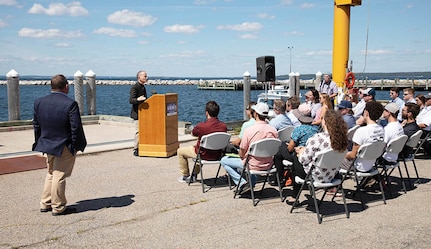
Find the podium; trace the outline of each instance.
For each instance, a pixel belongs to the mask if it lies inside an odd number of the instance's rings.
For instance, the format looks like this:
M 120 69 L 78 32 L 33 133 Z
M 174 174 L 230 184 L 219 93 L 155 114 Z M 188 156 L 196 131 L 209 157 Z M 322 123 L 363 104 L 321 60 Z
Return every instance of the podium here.
M 138 145 L 139 156 L 158 157 L 169 157 L 176 154 L 176 152 L 179 146 L 178 137 L 178 94 L 174 93 L 170 93 L 166 94 L 155 94 L 139 105 L 138 110 L 139 138 L 139 147 Z

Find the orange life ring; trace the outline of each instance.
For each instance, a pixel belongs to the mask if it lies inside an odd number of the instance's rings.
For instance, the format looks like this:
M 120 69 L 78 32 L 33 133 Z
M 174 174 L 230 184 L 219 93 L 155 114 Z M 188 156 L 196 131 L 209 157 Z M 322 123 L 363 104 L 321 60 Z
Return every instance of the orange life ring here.
M 348 89 L 352 89 L 354 87 L 355 81 L 355 76 L 353 72 L 349 72 L 345 77 L 344 82 L 345 84 Z

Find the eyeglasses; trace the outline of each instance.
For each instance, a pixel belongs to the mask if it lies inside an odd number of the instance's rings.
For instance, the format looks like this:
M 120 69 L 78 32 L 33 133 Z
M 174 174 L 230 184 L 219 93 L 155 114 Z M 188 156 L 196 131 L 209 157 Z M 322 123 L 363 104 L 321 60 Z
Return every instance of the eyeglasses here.
M 408 93 L 405 93 L 403 94 L 404 96 L 409 95 Z

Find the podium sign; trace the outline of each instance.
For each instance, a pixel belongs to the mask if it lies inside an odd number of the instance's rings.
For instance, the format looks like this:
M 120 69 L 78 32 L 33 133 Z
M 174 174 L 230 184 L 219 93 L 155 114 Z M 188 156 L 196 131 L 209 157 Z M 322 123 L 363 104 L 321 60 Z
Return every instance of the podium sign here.
M 139 148 L 138 146 L 139 156 L 160 157 L 169 157 L 176 154 L 176 152 L 179 146 L 178 137 L 178 95 L 175 93 L 170 93 L 166 94 L 155 94 L 139 105 L 138 111 L 139 129 Z

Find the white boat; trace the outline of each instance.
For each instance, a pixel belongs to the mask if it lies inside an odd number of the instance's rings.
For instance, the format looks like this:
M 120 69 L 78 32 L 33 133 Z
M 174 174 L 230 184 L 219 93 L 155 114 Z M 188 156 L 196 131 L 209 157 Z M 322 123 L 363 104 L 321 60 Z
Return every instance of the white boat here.
M 270 90 L 265 90 L 265 92 L 258 95 L 257 103 L 264 102 L 268 104 L 269 108 L 269 112 L 268 117 L 271 118 L 275 116 L 275 114 L 273 108 L 274 100 L 280 99 L 286 102 L 290 96 L 288 89 L 288 85 L 273 85 Z

